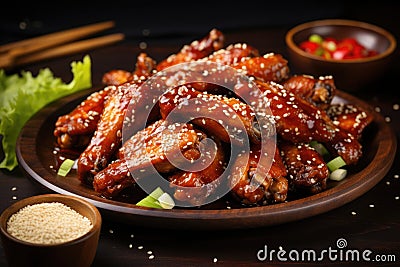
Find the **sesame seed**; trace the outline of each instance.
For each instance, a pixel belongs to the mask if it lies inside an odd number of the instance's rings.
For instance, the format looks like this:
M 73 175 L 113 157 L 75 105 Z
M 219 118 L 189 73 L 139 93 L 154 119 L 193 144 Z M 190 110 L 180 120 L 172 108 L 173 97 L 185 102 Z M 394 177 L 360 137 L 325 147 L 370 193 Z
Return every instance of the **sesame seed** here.
M 369 206 L 370 208 L 374 208 L 376 206 L 374 204 L 370 204 Z
M 400 106 L 399 104 L 394 104 L 393 106 L 393 110 L 399 110 Z
M 145 42 L 140 42 L 139 44 L 139 48 L 142 49 L 146 49 L 147 47 L 147 43 Z
M 216 258 L 214 258 L 213 261 L 215 263 L 219 260 Z
M 356 215 L 357 213 L 354 211 L 351 212 L 352 215 Z
M 398 173 L 397 175 L 396 173 L 393 177 L 396 179 L 400 178 L 399 177 Z
M 396 195 L 395 200 L 399 200 L 400 198 L 398 195 L 397 197 Z
M 391 118 L 389 117 L 385 117 L 385 121 L 388 122 L 392 121 L 391 120 Z
M 154 255 L 150 255 L 148 258 L 151 260 L 152 258 L 153 260 L 155 256 Z

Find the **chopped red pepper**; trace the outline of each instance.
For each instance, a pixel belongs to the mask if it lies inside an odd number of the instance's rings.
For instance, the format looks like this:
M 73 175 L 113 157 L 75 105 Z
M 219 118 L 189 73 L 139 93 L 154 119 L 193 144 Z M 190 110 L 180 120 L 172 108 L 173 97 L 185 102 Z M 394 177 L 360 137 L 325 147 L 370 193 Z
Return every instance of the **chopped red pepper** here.
M 331 37 L 327 37 L 323 38 L 318 35 L 314 34 L 309 37 L 309 40 L 304 41 L 300 44 L 300 48 L 308 53 L 324 57 L 325 58 L 330 59 L 330 58 L 339 60 L 346 59 L 355 59 L 369 57 L 374 56 L 378 54 L 378 52 L 374 50 L 369 50 L 362 45 L 354 38 L 345 38 L 341 40 L 336 39 Z

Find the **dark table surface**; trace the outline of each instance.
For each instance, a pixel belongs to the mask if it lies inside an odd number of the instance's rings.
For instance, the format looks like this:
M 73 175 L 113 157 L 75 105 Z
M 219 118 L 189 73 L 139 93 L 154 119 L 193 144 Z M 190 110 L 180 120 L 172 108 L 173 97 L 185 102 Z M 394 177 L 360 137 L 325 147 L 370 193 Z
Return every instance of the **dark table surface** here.
M 361 196 L 342 206 L 316 216 L 284 224 L 258 228 L 210 231 L 182 230 L 179 224 L 175 229 L 167 229 L 128 224 L 104 217 L 98 249 L 93 266 L 216 266 L 287 265 L 315 266 L 321 263 L 317 261 L 281 261 L 275 256 L 270 260 L 260 261 L 257 257 L 257 253 L 267 247 L 270 250 L 312 250 L 319 251 L 338 248 L 336 242 L 340 239 L 347 242 L 347 248 L 358 250 L 372 250 L 371 262 L 357 261 L 324 260 L 324 265 L 398 266 L 400 262 L 400 172 L 399 163 L 400 149 L 397 150 L 393 165 L 378 184 Z M 271 18 L 243 18 L 243 24 L 238 23 L 240 16 L 229 16 L 224 23 L 212 16 L 208 20 L 189 22 L 183 27 L 178 18 L 164 21 L 151 19 L 147 21 L 133 18 L 132 28 L 127 19 L 122 20 L 123 13 L 120 8 L 121 15 L 107 13 L 109 17 L 100 15 L 73 20 L 69 23 L 76 25 L 103 20 L 110 18 L 115 19 L 119 25 L 115 31 L 124 31 L 128 36 L 123 42 L 88 52 L 92 60 L 93 84 L 100 84 L 102 74 L 111 69 L 132 70 L 138 53 L 143 50 L 143 44 L 146 43 L 145 51 L 155 59 L 160 60 L 170 54 L 178 51 L 182 45 L 203 35 L 213 27 L 221 28 L 226 37 L 226 43 L 246 42 L 258 48 L 262 53 L 273 52 L 287 55 L 284 39 L 285 34 L 289 28 L 300 22 L 320 18 L 343 18 L 358 19 L 379 25 L 391 31 L 399 41 L 400 32 L 397 12 L 399 5 L 376 5 L 367 1 L 364 6 L 347 6 L 343 3 L 333 7 L 328 11 L 318 13 L 324 6 L 320 7 L 309 4 L 303 12 L 293 10 L 280 16 L 283 12 L 273 13 L 286 8 L 282 5 L 266 12 L 254 10 L 256 16 L 268 13 Z M 363 90 L 352 94 L 379 110 L 399 139 L 400 133 L 400 100 L 397 81 L 400 70 L 400 57 L 397 49 L 392 64 L 382 79 L 368 86 Z M 53 191 L 42 187 L 23 174 L 19 167 L 12 171 L 0 170 L 0 212 L 13 203 L 27 197 Z M 15 29 L 15 23 L 30 17 L 21 11 L 19 16 L 2 18 L 2 42 L 21 39 L 64 28 L 67 24 L 54 14 L 53 17 L 37 15 L 29 20 L 31 30 Z M 49 67 L 56 75 L 67 81 L 71 78 L 70 61 L 81 60 L 84 53 L 72 55 L 44 61 L 22 67 L 14 72 L 24 69 L 36 73 L 40 68 Z M 3 250 L 0 244 L 0 266 L 7 266 Z M 35 28 L 33 21 L 42 22 L 41 27 Z M 57 21 L 58 26 L 50 25 L 47 20 Z M 190 21 L 185 15 L 181 20 Z M 292 68 L 292 72 L 301 72 Z

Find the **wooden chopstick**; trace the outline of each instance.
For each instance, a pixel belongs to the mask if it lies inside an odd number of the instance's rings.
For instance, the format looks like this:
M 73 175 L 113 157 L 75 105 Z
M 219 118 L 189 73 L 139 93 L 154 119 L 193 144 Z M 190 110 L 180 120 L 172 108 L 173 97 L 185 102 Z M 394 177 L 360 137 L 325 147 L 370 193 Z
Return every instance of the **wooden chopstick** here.
M 18 55 L 30 53 L 36 51 L 52 46 L 64 43 L 68 41 L 72 41 L 97 32 L 111 28 L 115 26 L 115 21 L 106 21 L 75 28 L 57 32 L 44 35 L 28 39 L 7 44 L 0 46 L 0 52 L 6 52 L 15 51 L 10 53 L 14 55 Z
M 111 35 L 107 37 L 94 38 L 91 40 L 83 43 L 79 42 L 69 47 L 65 45 L 51 51 L 43 51 L 43 50 L 73 41 L 91 34 L 114 27 L 116 23 L 113 21 L 107 21 L 93 24 L 44 35 L 20 41 L 7 44 L 0 46 L 0 68 L 5 68 L 30 62 L 37 60 L 43 59 L 59 55 L 68 54 L 67 49 L 71 49 L 76 52 L 85 49 L 90 49 L 89 45 L 96 47 L 118 41 L 124 38 L 121 34 L 115 35 Z
M 24 56 L 24 57 L 17 58 L 13 64 L 13 66 L 17 66 L 34 62 L 42 60 L 71 54 L 85 51 L 109 44 L 117 42 L 123 40 L 125 36 L 121 33 L 116 33 L 118 34 L 113 34 L 104 36 L 71 43 L 65 45 L 52 48 L 42 51 Z

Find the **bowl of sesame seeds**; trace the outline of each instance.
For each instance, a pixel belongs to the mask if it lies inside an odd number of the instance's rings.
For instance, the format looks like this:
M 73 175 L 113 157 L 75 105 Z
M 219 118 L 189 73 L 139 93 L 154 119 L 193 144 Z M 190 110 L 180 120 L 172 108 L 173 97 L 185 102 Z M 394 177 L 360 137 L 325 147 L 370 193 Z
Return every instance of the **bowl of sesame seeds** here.
M 91 266 L 96 254 L 101 227 L 102 220 L 100 212 L 94 205 L 80 197 L 60 194 L 44 194 L 23 199 L 13 204 L 3 211 L 0 218 L 1 239 L 9 266 Z

